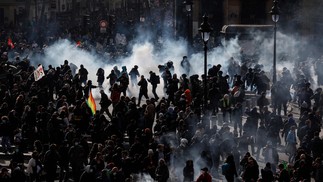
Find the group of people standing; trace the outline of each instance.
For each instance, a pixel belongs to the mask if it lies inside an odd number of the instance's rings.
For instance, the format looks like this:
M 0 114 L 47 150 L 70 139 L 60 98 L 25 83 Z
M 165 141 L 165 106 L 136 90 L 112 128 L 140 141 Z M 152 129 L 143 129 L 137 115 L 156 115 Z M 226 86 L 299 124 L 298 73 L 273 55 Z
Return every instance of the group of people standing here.
M 140 65 L 134 65 L 128 73 L 127 66 L 122 66 L 120 71 L 115 65 L 107 76 L 103 68 L 97 69 L 97 87 L 94 80 L 89 80 L 89 75 L 94 74 L 83 65 L 78 69 L 68 59 L 60 66 L 51 65 L 44 69 L 46 75 L 36 82 L 31 76 L 35 69 L 28 59 L 17 59 L 14 64 L 4 54 L 1 58 L 1 70 L 6 71 L 5 79 L 1 79 L 0 92 L 1 103 L 0 110 L 0 129 L 2 150 L 13 158 L 10 163 L 11 175 L 4 167 L 0 174 L 0 178 L 17 181 L 52 181 L 56 179 L 67 181 L 70 177 L 75 181 L 99 181 L 106 182 L 141 181 L 145 178 L 162 182 L 177 180 L 184 181 L 209 181 L 222 175 L 230 182 L 239 179 L 246 181 L 292 181 L 308 180 L 313 177 L 318 181 L 322 180 L 322 151 L 319 146 L 322 142 L 320 135 L 322 104 L 322 89 L 312 90 L 309 78 L 302 74 L 292 75 L 287 68 L 283 70 L 282 75 L 278 82 L 270 86 L 270 81 L 260 65 L 251 67 L 244 63 L 238 64 L 232 59 L 232 67 L 227 70 L 220 64 L 211 66 L 206 75 L 192 74 L 188 57 L 184 56 L 180 64 L 185 72 L 179 75 L 175 71 L 173 61 L 158 66 L 159 73 L 150 70 L 147 76 L 140 73 Z M 101 108 L 93 115 L 87 103 L 90 89 L 100 88 L 99 104 Z M 253 108 L 246 108 L 246 91 L 252 91 L 257 97 L 257 106 Z M 298 119 L 288 110 L 289 103 L 295 103 L 301 114 Z M 286 164 L 282 163 L 278 154 L 281 147 L 290 159 Z M 25 172 L 23 156 L 25 151 L 33 151 Z M 266 164 L 265 169 L 259 169 L 258 163 L 262 158 Z M 130 88 L 138 91 L 138 96 L 128 94 Z M 103 85 L 108 78 L 110 86 L 106 90 Z M 10 49 L 4 45 L 1 49 L 1 54 Z M 204 95 L 204 85 L 206 81 L 208 95 Z M 291 85 L 295 91 L 294 95 L 290 96 Z M 14 72 L 13 67 L 17 67 L 20 72 Z M 12 152 L 12 144 L 18 149 Z M 158 94 L 158 90 L 162 90 L 163 95 Z M 223 124 L 219 122 L 221 113 Z M 271 99 L 267 98 L 270 91 Z M 213 120 L 217 114 L 218 120 Z M 143 103 L 142 96 L 146 99 Z

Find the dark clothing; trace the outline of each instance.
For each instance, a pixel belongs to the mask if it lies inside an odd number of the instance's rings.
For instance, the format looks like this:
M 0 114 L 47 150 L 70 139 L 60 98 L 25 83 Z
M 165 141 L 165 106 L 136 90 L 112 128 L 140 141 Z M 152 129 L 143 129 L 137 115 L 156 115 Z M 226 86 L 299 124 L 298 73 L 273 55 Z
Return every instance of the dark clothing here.
M 261 173 L 262 179 L 263 182 L 270 182 L 274 181 L 274 178 L 273 173 L 270 168 L 265 167 L 264 169 L 261 169 Z
M 88 77 L 88 73 L 87 69 L 86 69 L 83 67 L 82 66 L 79 70 L 79 78 L 80 82 L 85 84 L 85 82 L 86 82 Z
M 103 114 L 105 111 L 109 117 L 112 118 L 112 116 L 109 110 L 109 106 L 113 103 L 112 102 L 107 95 L 107 93 L 106 95 L 103 91 L 101 94 L 101 96 L 100 103 L 99 103 L 101 107 L 100 113 Z
M 115 73 L 110 73 L 107 78 L 107 79 L 111 79 L 109 81 L 111 87 L 114 83 L 116 83 L 118 77 L 117 76 Z
M 14 182 L 25 182 L 26 180 L 26 176 L 24 172 L 24 171 L 19 168 L 14 169 L 11 173 L 11 181 Z
M 107 95 L 106 93 L 105 95 L 104 91 L 102 94 L 101 92 L 101 99 L 99 105 L 100 103 L 101 109 L 105 110 L 106 109 L 112 104 L 112 102 Z
M 270 104 L 268 99 L 264 96 L 263 96 L 259 97 L 259 99 L 257 101 L 257 106 L 259 106 L 260 113 L 261 111 L 262 113 L 262 109 L 264 106 L 268 106 Z
M 185 74 L 189 75 L 190 71 L 190 68 L 191 66 L 187 58 L 183 58 L 183 59 L 180 64 L 183 69 L 185 70 Z
M 96 74 L 97 76 L 97 80 L 99 87 L 102 87 L 102 85 L 105 79 L 104 72 L 105 71 L 101 68 L 99 68 Z
M 59 179 L 62 180 L 66 180 L 68 179 L 69 165 L 69 153 L 68 155 L 69 149 L 69 147 L 66 143 L 65 145 L 60 147 L 58 151 L 59 155 L 59 159 L 58 163 L 60 168 Z
M 194 181 L 194 170 L 193 166 L 185 166 L 183 170 L 183 174 L 184 178 L 183 181 L 185 182 L 189 182 Z
M 247 166 L 243 174 L 243 178 L 245 182 L 254 182 L 258 180 L 259 176 L 259 172 L 258 165 L 255 165 L 251 166 Z
M 323 181 L 323 165 L 321 164 L 317 165 L 316 165 L 314 169 L 314 173 L 313 175 L 316 182 L 318 182 Z
M 228 163 L 229 166 L 225 175 L 226 180 L 229 182 L 234 182 L 234 177 L 237 176 L 235 177 L 239 176 L 237 174 L 236 167 L 234 162 L 232 162 Z
M 82 171 L 84 165 L 88 162 L 86 162 L 86 157 L 84 148 L 80 145 L 74 145 L 76 146 L 72 146 L 69 151 L 69 157 L 71 164 L 73 177 L 74 181 L 79 181 L 79 179 L 82 173 L 81 174 L 81 169 Z
M 46 152 L 44 158 L 44 168 L 46 172 L 46 178 L 47 182 L 54 182 L 54 181 L 56 177 L 57 163 L 58 165 L 59 156 L 58 152 L 54 150 L 50 150 Z
M 132 86 L 136 86 L 135 85 L 137 82 L 137 77 L 141 76 L 140 75 L 138 69 L 139 68 L 134 68 L 136 67 L 132 68 L 130 72 L 129 73 L 131 79 L 132 85 Z
M 150 75 L 150 79 L 147 80 L 151 83 L 152 87 L 152 92 L 155 98 L 155 100 L 158 100 L 159 98 L 156 92 L 157 84 L 159 84 L 158 76 L 154 73 L 151 73 Z
M 79 182 L 86 182 L 95 181 L 95 176 L 93 172 L 90 172 L 84 171 L 80 177 L 80 178 Z
M 84 88 L 84 98 L 87 99 L 88 99 L 90 91 L 92 88 L 96 88 L 98 87 L 90 84 L 87 84 Z
M 279 173 L 278 180 L 280 182 L 290 182 L 290 177 L 288 171 L 285 169 L 284 169 Z
M 126 95 L 126 91 L 128 87 L 129 83 L 129 79 L 128 77 L 123 75 L 124 76 L 119 77 L 117 81 L 121 82 L 120 83 L 120 87 L 121 91 L 125 97 Z
M 168 165 L 159 165 L 156 169 L 156 178 L 158 182 L 167 182 L 168 178 L 169 178 L 169 170 L 167 166 Z
M 110 173 L 109 176 L 110 182 L 118 182 L 126 180 L 124 179 L 124 175 L 122 173 L 118 172 L 116 173 Z
M 314 160 L 315 159 L 318 157 L 322 157 L 323 150 L 322 147 L 323 143 L 322 139 L 319 138 L 321 137 L 316 136 L 311 140 L 310 147 Z
M 149 174 L 151 174 L 149 175 L 153 178 L 155 178 L 156 174 L 157 163 L 158 163 L 155 157 L 151 156 L 148 156 L 144 158 L 143 161 L 143 171 Z
M 146 99 L 148 99 L 148 81 L 147 83 L 146 79 L 142 78 L 138 83 L 138 86 L 140 86 L 139 96 L 138 101 L 138 105 L 140 105 L 141 100 L 142 96 L 145 96 Z

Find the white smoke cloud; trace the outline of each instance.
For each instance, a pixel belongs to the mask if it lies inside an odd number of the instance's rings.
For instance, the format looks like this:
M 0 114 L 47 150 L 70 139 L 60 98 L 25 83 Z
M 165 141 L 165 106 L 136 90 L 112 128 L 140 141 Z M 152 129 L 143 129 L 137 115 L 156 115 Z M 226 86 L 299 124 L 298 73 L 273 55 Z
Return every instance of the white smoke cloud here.
M 153 182 L 154 180 L 149 174 L 141 173 L 142 174 L 137 174 L 133 175 L 133 181 L 138 182 Z
M 120 70 L 122 66 L 127 66 L 128 73 L 134 65 L 139 65 L 139 73 L 147 78 L 149 77 L 149 70 L 158 73 L 158 65 L 171 61 L 174 63 L 175 71 L 178 76 L 182 74 L 183 70 L 180 66 L 180 62 L 187 53 L 186 41 L 180 40 L 174 40 L 170 39 L 162 40 L 162 47 L 155 47 L 153 43 L 148 39 L 135 41 L 131 42 L 132 46 L 129 56 L 123 57 L 115 61 L 108 57 L 101 56 L 94 51 L 89 51 L 76 47 L 75 43 L 65 39 L 56 42 L 45 49 L 44 54 L 40 55 L 35 54 L 29 58 L 33 65 L 43 64 L 46 69 L 50 63 L 55 67 L 62 65 L 65 59 L 79 67 L 82 63 L 89 72 L 89 77 L 96 85 L 96 72 L 99 67 L 104 68 L 107 77 L 113 67 L 118 66 Z M 260 52 L 259 63 L 264 65 L 264 70 L 269 73 L 272 69 L 273 51 L 273 37 L 265 38 L 259 35 L 253 38 L 257 43 L 244 44 L 236 38 L 226 41 L 222 40 L 222 46 L 214 48 L 209 48 L 207 56 L 208 64 L 208 68 L 213 65 L 221 64 L 223 72 L 226 73 L 228 61 L 233 56 L 236 61 L 241 59 L 240 51 L 247 46 L 251 49 L 245 52 L 253 53 L 257 47 Z M 278 74 L 284 66 L 292 71 L 295 61 L 299 59 L 301 53 L 300 49 L 306 48 L 306 42 L 295 37 L 284 34 L 280 32 L 277 32 L 277 66 Z M 198 74 L 200 75 L 204 73 L 204 52 L 188 55 L 192 68 L 191 74 Z M 172 167 L 176 173 L 176 178 L 181 179 L 181 175 L 183 164 L 176 164 Z M 138 89 L 129 87 L 128 95 L 138 97 Z M 158 91 L 159 97 L 165 96 L 162 82 L 158 87 Z M 149 175 L 136 176 L 141 181 L 152 181 Z M 199 166 L 195 163 L 195 177 L 199 176 L 199 169 L 206 166 Z M 108 93 L 109 83 L 106 79 L 103 86 L 107 94 Z M 96 99 L 100 98 L 98 89 L 94 89 L 93 93 Z M 192 156 L 200 156 L 200 151 L 191 151 Z M 149 97 L 152 97 L 151 86 L 149 83 Z M 285 55 L 285 60 L 280 59 Z M 314 75 L 312 70 L 312 77 Z
M 187 43 L 184 39 L 174 40 L 169 38 L 159 39 L 161 45 L 156 47 L 152 40 L 152 33 L 143 34 L 142 32 L 138 38 L 128 43 L 131 47 L 128 55 L 117 60 L 113 60 L 108 56 L 103 56 L 96 53 L 95 48 L 90 51 L 81 49 L 77 47 L 75 43 L 65 39 L 59 40 L 45 48 L 44 53 L 40 55 L 34 53 L 30 58 L 32 65 L 43 64 L 46 69 L 50 63 L 55 67 L 62 65 L 65 59 L 79 67 L 82 63 L 89 72 L 89 77 L 96 85 L 96 72 L 99 67 L 105 69 L 105 77 L 109 74 L 112 68 L 117 65 L 120 70 L 122 66 L 127 66 L 128 73 L 134 65 L 139 65 L 139 73 L 147 78 L 149 77 L 149 71 L 153 71 L 159 74 L 158 69 L 158 65 L 167 63 L 168 61 L 172 61 L 175 68 L 175 72 L 179 77 L 184 71 L 180 64 L 183 56 L 188 56 L 191 66 L 191 70 L 190 74 L 204 74 L 204 51 L 190 55 L 187 55 Z M 263 69 L 267 72 L 270 79 L 273 62 L 273 36 L 266 36 L 260 33 L 254 33 L 252 41 L 242 41 L 235 38 L 228 40 L 221 40 L 221 46 L 208 49 L 207 60 L 207 69 L 214 65 L 221 64 L 223 73 L 227 73 L 228 60 L 232 57 L 236 60 L 240 61 L 241 57 L 240 52 L 242 50 L 247 54 L 257 53 L 259 56 L 259 64 L 264 65 Z M 276 52 L 277 50 L 277 71 L 279 80 L 281 70 L 286 67 L 292 71 L 296 61 L 303 57 L 302 53 L 306 51 L 308 43 L 303 39 L 282 33 L 278 30 L 277 35 Z M 138 97 L 138 89 L 129 87 L 128 95 Z M 157 92 L 160 97 L 167 97 L 162 89 L 164 83 L 161 83 Z M 103 87 L 108 93 L 109 84 L 108 80 L 105 80 Z M 151 92 L 151 86 L 149 83 L 149 97 L 153 96 Z M 99 97 L 98 91 L 94 91 L 95 96 Z M 311 70 L 315 82 L 316 78 L 311 68 Z M 203 43 L 199 46 L 203 47 Z

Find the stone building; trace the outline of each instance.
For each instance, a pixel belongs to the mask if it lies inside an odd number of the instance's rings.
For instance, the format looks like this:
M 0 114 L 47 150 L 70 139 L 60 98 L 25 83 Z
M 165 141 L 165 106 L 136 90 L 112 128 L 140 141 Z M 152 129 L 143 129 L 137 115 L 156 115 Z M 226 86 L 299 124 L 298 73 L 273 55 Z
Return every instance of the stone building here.
M 80 25 L 84 15 L 90 15 L 94 24 L 99 23 L 100 19 L 107 19 L 109 22 L 109 16 L 121 12 L 125 13 L 130 22 L 143 22 L 148 19 L 159 11 L 162 11 L 161 16 L 166 16 L 173 19 L 169 22 L 173 24 L 174 34 L 181 35 L 185 35 L 189 26 L 191 27 L 190 36 L 195 36 L 198 32 L 198 28 L 201 22 L 203 14 L 208 13 L 210 23 L 213 27 L 215 36 L 219 33 L 223 25 L 234 24 L 272 24 L 271 17 L 269 13 L 273 4 L 272 0 L 192 0 L 193 4 L 191 14 L 189 18 L 182 0 L 0 0 L 0 25 L 21 25 L 23 22 L 52 21 L 52 20 L 67 21 L 73 25 Z M 320 14 L 323 4 L 322 0 L 313 0 L 309 1 L 303 0 L 296 0 L 292 2 L 287 0 L 279 0 L 279 5 L 281 10 L 281 14 L 278 26 L 292 33 L 300 33 L 304 35 L 309 35 L 314 38 L 321 35 L 323 26 Z M 158 4 L 160 8 L 156 7 Z

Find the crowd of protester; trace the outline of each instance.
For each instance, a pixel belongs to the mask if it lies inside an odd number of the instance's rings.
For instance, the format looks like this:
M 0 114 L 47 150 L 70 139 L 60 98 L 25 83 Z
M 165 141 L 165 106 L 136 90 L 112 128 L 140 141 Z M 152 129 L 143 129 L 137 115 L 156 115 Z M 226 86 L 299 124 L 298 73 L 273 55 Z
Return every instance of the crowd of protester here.
M 76 181 L 100 181 L 104 182 L 141 181 L 151 179 L 161 182 L 172 181 L 209 181 L 222 174 L 229 182 L 239 179 L 245 181 L 309 181 L 312 177 L 317 181 L 322 181 L 322 140 L 320 136 L 323 94 L 321 88 L 312 89 L 314 83 L 305 71 L 291 73 L 289 69 L 284 68 L 278 81 L 272 85 L 261 65 L 255 64 L 251 65 L 249 60 L 231 60 L 228 68 L 224 69 L 220 64 L 212 66 L 206 75 L 189 74 L 189 59 L 184 55 L 182 65 L 187 72 L 178 76 L 171 61 L 158 66 L 159 74 L 150 70 L 149 75 L 140 75 L 140 65 L 133 65 L 128 73 L 126 65 L 119 69 L 116 65 L 107 76 L 105 70 L 99 67 L 96 73 L 89 72 L 82 64 L 77 70 L 70 60 L 62 60 L 63 65 L 56 67 L 51 65 L 45 68 L 45 76 L 36 81 L 32 75 L 38 65 L 31 65 L 29 59 L 16 56 L 14 60 L 9 57 L 13 52 L 40 51 L 44 49 L 34 42 L 22 41 L 13 47 L 3 43 L 0 51 L 1 59 L 0 112 L 1 121 L 0 126 L 2 151 L 10 156 L 10 166 L 1 168 L 0 181 L 53 181 L 57 179 L 67 182 L 70 178 Z M 91 89 L 100 89 L 100 96 L 97 101 L 100 109 L 93 115 L 87 101 Z M 257 96 L 257 107 L 247 108 L 246 91 L 254 92 Z M 300 118 L 294 118 L 293 113 L 288 111 L 290 104 L 295 104 L 300 110 Z M 281 161 L 278 152 L 281 148 L 289 157 L 285 164 Z M 138 96 L 130 95 L 127 91 L 130 86 L 139 90 Z M 24 152 L 33 152 L 26 166 Z M 208 94 L 204 99 L 203 84 L 205 80 L 207 84 Z M 8 36 L 7 32 L 3 31 L 0 38 L 6 43 Z M 260 159 L 266 164 L 265 168 L 259 169 Z M 89 80 L 89 75 L 97 75 L 97 80 Z M 108 89 L 102 88 L 103 82 L 108 82 Z M 164 95 L 158 95 L 157 89 L 164 90 Z M 22 34 L 17 33 L 14 37 L 17 41 Z M 291 96 L 290 87 L 296 91 Z M 142 103 L 143 95 L 146 100 Z M 245 123 L 242 116 L 246 116 Z M 220 119 L 224 124 L 219 124 Z

